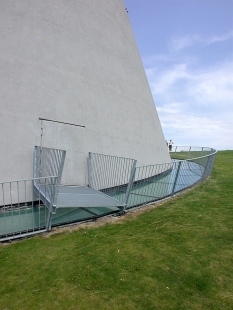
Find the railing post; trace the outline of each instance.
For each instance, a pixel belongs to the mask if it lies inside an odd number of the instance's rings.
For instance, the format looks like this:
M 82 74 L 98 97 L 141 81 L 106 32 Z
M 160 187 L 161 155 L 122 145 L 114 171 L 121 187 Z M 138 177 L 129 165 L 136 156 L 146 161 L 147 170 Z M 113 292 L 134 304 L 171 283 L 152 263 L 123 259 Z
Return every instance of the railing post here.
M 211 164 L 210 171 L 211 172 L 215 161 L 216 155 L 217 154 L 215 154 L 210 156 L 211 162 L 211 163 L 210 166 Z
M 171 197 L 174 195 L 176 185 L 179 173 L 181 164 L 182 163 L 180 160 L 179 162 L 176 175 L 175 178 L 172 190 Z
M 125 196 L 125 200 L 124 202 L 127 208 L 127 206 L 130 194 L 133 184 L 136 170 L 136 166 L 137 160 L 134 160 L 133 166 L 132 167 L 130 176 L 129 181 L 126 192 Z
M 188 158 L 190 158 L 190 156 L 191 146 L 189 147 Z
M 91 154 L 89 151 L 88 158 L 88 179 L 89 187 L 93 188 L 93 180 L 92 169 Z
M 46 230 L 49 231 L 51 230 L 51 226 L 52 212 L 52 205 L 51 203 L 48 211 L 48 215 L 46 227 Z
M 208 168 L 210 157 L 210 155 L 207 160 L 207 163 L 206 163 L 204 171 L 202 177 L 201 181 L 203 182 L 205 178 L 206 173 Z

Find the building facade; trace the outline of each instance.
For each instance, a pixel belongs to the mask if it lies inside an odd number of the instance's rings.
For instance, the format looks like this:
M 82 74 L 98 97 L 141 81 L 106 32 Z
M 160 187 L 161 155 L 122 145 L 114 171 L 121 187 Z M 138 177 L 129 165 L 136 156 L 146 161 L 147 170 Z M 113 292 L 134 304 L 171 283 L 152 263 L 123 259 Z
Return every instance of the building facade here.
M 145 165 L 170 162 L 170 158 L 154 103 L 123 0 L 69 0 L 65 1 L 61 0 L 0 0 L 0 107 L 1 111 L 0 118 L 1 127 L 0 136 L 1 145 L 0 166 L 0 182 L 30 178 L 33 176 L 33 151 L 35 145 L 67 150 L 62 183 L 70 185 L 87 185 L 87 160 L 88 152 L 93 152 L 137 159 L 139 165 Z

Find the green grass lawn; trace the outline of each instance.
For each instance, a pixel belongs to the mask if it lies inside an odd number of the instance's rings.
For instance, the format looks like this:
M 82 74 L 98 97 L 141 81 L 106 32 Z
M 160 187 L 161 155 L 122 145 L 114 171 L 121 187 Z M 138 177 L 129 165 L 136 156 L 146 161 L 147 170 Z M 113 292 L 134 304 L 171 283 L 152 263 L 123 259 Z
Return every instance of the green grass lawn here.
M 158 208 L 147 210 L 135 218 L 135 215 L 124 216 L 119 222 L 107 224 L 97 228 L 83 228 L 73 232 L 65 232 L 47 237 L 39 236 L 6 245 L 0 245 L 0 309 L 37 309 L 184 309 L 233 309 L 233 151 L 220 151 L 217 155 L 212 175 L 207 181 L 184 194 L 160 204 Z

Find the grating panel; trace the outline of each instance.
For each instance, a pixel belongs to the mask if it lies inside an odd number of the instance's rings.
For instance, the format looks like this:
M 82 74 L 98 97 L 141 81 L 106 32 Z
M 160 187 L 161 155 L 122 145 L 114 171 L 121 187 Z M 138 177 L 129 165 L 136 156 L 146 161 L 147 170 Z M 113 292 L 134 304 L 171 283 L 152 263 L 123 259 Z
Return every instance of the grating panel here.
M 123 207 L 124 203 L 121 202 L 100 192 L 88 187 L 65 186 L 60 186 L 59 189 L 56 208 L 82 207 Z

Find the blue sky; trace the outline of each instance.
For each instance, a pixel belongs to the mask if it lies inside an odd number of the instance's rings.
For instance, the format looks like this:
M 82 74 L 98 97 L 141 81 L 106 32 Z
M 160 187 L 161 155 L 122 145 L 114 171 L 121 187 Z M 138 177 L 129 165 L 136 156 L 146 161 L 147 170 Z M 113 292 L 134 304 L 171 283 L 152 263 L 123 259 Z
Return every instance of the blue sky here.
M 166 140 L 172 139 L 176 145 L 208 146 L 220 150 L 233 149 L 233 0 L 125 0 L 125 4 L 138 47 L 144 66 Z

